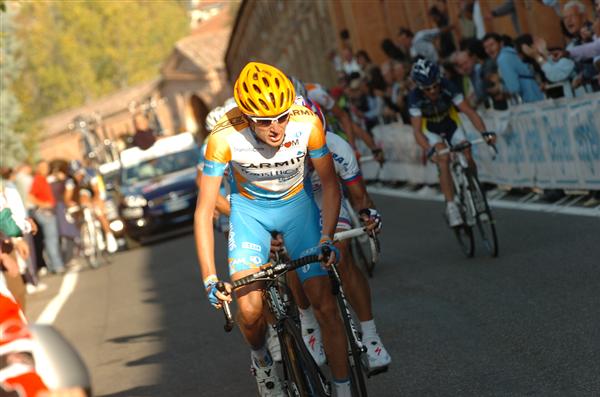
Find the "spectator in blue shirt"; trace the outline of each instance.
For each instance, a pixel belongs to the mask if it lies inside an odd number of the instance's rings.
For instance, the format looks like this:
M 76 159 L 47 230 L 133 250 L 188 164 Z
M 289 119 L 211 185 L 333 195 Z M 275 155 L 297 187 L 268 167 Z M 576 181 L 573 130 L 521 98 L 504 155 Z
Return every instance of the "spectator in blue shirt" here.
M 489 56 L 495 60 L 506 91 L 513 96 L 519 96 L 525 102 L 533 102 L 543 100 L 544 96 L 535 78 L 534 73 L 530 66 L 522 61 L 514 48 L 507 46 L 503 46 L 501 37 L 497 34 L 493 33 L 489 33 L 483 38 L 484 46 Z

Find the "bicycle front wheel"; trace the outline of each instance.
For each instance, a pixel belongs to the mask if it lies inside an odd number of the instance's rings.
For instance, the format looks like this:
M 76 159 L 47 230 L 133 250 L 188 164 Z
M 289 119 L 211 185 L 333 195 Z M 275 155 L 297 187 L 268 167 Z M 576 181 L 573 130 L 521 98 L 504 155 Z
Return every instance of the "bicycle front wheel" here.
M 350 242 L 350 246 L 353 257 L 359 267 L 363 267 L 370 279 L 372 278 L 375 265 L 375 262 L 372 261 L 370 253 L 370 246 L 367 239 L 367 244 L 361 243 L 358 238 L 353 238 Z
M 469 187 L 477 214 L 476 220 L 477 222 L 477 228 L 482 239 L 487 252 L 493 257 L 497 257 L 499 252 L 498 241 L 495 225 L 495 221 L 488 203 L 485 194 L 477 177 L 469 172 L 468 178 L 469 180 Z
M 88 264 L 91 268 L 95 268 L 99 267 L 100 263 L 100 254 L 97 247 L 97 243 L 95 230 L 89 226 L 88 222 L 84 222 L 81 227 L 81 232 L 83 249 L 84 255 Z
M 279 334 L 286 387 L 288 396 L 299 397 L 309 396 L 314 397 L 331 397 L 331 390 L 329 384 L 307 349 L 302 338 L 298 325 L 294 323 L 290 317 L 283 321 L 283 326 L 282 330 Z

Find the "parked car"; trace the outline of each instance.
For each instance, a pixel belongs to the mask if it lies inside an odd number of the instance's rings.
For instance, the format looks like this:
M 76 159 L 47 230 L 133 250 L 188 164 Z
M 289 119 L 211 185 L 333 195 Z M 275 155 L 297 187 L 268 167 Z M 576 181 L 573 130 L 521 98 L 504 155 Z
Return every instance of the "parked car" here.
M 121 154 L 121 169 L 119 187 L 119 214 L 124 223 L 124 229 L 130 245 L 137 245 L 143 238 L 153 236 L 172 229 L 180 224 L 192 221 L 198 192 L 195 180 L 197 163 L 200 156 L 200 151 L 191 132 L 159 139 L 147 151 L 136 147 L 124 150 Z

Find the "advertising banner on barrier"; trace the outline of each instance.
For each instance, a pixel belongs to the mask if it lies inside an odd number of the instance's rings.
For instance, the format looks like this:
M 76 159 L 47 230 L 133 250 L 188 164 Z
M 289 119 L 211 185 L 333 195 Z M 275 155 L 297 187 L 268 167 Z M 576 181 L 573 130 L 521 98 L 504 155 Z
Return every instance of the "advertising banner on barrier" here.
M 478 166 L 480 180 L 515 187 L 527 187 L 600 190 L 600 94 L 593 94 L 581 98 L 552 100 L 515 106 L 508 111 L 482 111 L 481 115 L 488 129 L 498 133 L 497 149 L 499 153 L 493 158 L 485 146 L 477 146 L 472 149 Z M 373 131 L 376 142 L 384 149 L 387 161 L 381 169 L 375 164 L 365 164 L 363 171 L 367 179 L 378 178 L 385 181 L 406 181 L 416 183 L 437 183 L 437 171 L 432 163 L 424 164 L 421 150 L 415 142 L 411 126 L 398 123 L 376 126 Z M 460 114 L 467 136 L 471 140 L 480 136 L 467 118 Z

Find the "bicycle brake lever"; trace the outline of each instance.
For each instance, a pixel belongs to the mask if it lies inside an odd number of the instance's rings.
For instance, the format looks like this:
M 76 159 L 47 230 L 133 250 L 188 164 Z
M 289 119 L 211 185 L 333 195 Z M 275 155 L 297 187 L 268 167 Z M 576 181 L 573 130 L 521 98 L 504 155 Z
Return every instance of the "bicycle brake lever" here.
M 224 328 L 225 332 L 230 332 L 233 328 L 233 320 L 229 303 L 223 300 L 222 305 L 225 321 Z M 217 290 L 225 295 L 228 295 L 228 293 L 223 282 L 219 281 L 216 286 Z

